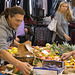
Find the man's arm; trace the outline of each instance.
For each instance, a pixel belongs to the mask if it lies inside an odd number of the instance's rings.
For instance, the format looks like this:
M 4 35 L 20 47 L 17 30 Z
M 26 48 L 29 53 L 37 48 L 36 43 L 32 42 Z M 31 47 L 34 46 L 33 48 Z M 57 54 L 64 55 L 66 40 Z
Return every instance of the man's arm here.
M 14 41 L 14 46 L 18 47 L 18 46 L 20 43 L 15 40 Z
M 14 45 L 13 43 L 9 46 L 13 46 L 18 47 L 18 46 L 20 43 L 15 40 L 14 41 Z
M 10 53 L 3 49 L 4 50 L 0 51 L 0 57 L 7 61 L 9 63 L 13 64 L 15 66 L 19 67 L 23 74 L 24 75 L 29 75 L 30 73 L 30 65 L 28 63 L 24 63 L 14 58 Z
M 16 36 L 15 40 L 18 42 L 21 40 Z

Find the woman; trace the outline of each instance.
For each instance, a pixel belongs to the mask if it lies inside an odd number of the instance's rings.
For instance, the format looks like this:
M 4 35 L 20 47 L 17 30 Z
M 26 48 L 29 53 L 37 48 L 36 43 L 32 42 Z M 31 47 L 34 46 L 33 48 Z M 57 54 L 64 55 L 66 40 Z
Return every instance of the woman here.
M 53 41 L 58 43 L 61 44 L 65 41 L 69 41 L 67 42 L 71 41 L 71 39 L 68 35 L 68 22 L 73 20 L 71 12 L 68 4 L 66 3 L 68 2 L 63 2 L 65 1 L 61 2 L 56 13 L 54 18 L 57 20 L 56 31 L 57 32 L 53 34 Z

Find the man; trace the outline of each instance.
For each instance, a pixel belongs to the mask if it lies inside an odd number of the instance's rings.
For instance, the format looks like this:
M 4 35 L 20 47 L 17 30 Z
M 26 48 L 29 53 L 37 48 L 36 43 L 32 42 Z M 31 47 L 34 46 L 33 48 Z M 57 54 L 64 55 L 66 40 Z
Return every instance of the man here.
M 24 75 L 29 75 L 31 70 L 30 67 L 31 66 L 27 63 L 22 62 L 16 59 L 10 54 L 9 54 L 7 50 L 8 50 L 8 48 L 13 41 L 14 36 L 12 32 L 18 28 L 19 25 L 20 27 L 22 20 L 23 22 L 23 20 L 25 13 L 23 9 L 19 7 L 14 7 L 16 6 L 9 8 L 8 8 L 3 12 L 0 18 L 0 57 L 7 61 L 9 63 L 13 64 L 15 66 L 19 67 L 21 71 L 23 74 Z M 14 40 L 14 44 L 16 45 L 20 44 L 18 42 Z

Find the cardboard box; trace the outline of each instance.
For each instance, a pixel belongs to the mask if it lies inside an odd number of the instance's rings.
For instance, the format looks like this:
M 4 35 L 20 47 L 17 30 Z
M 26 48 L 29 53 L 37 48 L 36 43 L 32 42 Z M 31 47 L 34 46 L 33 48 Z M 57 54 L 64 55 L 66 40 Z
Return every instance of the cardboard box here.
M 58 75 L 59 71 L 58 69 L 46 68 L 42 68 L 34 67 L 33 70 L 33 75 Z
M 64 62 L 62 61 L 50 60 L 43 60 L 42 65 L 43 68 L 47 68 L 48 69 L 49 68 L 50 70 L 50 68 L 55 70 L 56 69 L 57 69 L 59 74 L 63 74 L 62 73 L 65 67 Z
M 33 75 L 55 75 L 62 74 L 63 71 L 65 66 L 64 67 L 64 62 L 62 61 L 49 60 L 43 60 L 42 65 L 42 67 L 38 68 L 39 67 L 34 67 L 33 70 Z
M 43 68 L 57 68 L 57 69 L 61 68 L 65 68 L 65 66 L 64 61 L 60 61 L 52 60 L 43 60 L 42 65 Z

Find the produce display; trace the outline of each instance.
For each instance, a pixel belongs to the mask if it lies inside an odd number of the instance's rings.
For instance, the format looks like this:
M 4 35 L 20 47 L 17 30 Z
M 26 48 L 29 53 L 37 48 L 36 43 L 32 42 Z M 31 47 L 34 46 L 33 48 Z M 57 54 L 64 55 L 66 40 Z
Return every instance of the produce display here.
M 59 61 L 60 56 L 61 58 L 62 53 L 69 52 L 69 51 L 73 51 L 75 49 L 75 45 L 70 45 L 67 43 L 63 43 L 62 45 L 58 45 L 58 47 L 54 42 L 52 45 L 48 43 L 46 43 L 45 47 L 39 46 L 32 46 L 33 54 L 37 57 L 43 60 L 45 59 L 50 60 L 55 60 Z M 8 47 L 8 52 L 11 54 L 18 54 L 18 48 L 14 47 Z M 28 52 L 26 53 L 28 54 Z M 28 55 L 26 56 L 28 57 Z M 25 53 L 25 52 L 24 51 L 24 53 Z M 32 54 L 31 53 L 31 55 L 32 55 Z
M 37 60 L 35 62 L 37 65 L 38 63 L 39 62 L 43 60 L 54 60 L 59 61 L 60 58 L 62 54 L 67 52 L 75 50 L 75 45 L 70 45 L 67 43 L 63 43 L 62 45 L 58 45 L 58 47 L 55 43 L 51 44 L 47 43 L 46 44 L 44 47 L 40 46 L 32 46 L 33 54 L 35 58 L 36 56 Z M 27 54 L 25 58 L 25 56 L 23 57 L 19 57 L 18 51 L 18 48 L 14 47 L 8 47 L 8 52 L 13 55 L 19 60 L 20 58 L 20 60 L 26 62 L 24 61 L 28 61 L 28 64 L 30 61 L 30 63 L 34 61 L 33 57 L 31 57 L 28 55 Z M 64 61 L 65 63 L 65 68 L 68 69 L 75 69 L 75 59 L 73 57 L 69 58 L 69 59 Z M 18 69 L 20 68 L 14 67 L 13 68 L 13 72 L 12 73 L 20 75 L 22 75 L 22 72 Z M 1 66 L 1 72 L 3 69 L 4 71 L 6 67 L 7 68 L 10 69 L 11 67 L 12 66 L 8 66 L 4 67 L 6 66 Z M 61 66 L 57 66 L 49 64 L 50 65 L 46 65 L 51 68 L 52 67 L 59 67 Z M 17 54 L 18 56 L 16 56 Z
M 35 53 L 35 57 L 36 56 L 42 60 L 46 59 L 47 60 L 57 60 L 58 62 L 59 58 L 59 54 L 58 50 L 53 50 L 52 46 L 53 48 L 53 45 L 50 45 L 48 42 L 45 47 L 33 46 L 33 52 Z
M 0 66 L 0 72 L 1 74 L 0 75 L 5 75 L 3 74 L 8 75 L 23 75 L 19 68 L 14 66 L 11 64 L 7 64 L 6 66 L 4 65 Z M 34 75 L 32 73 L 32 70 L 30 74 L 30 75 Z
M 12 54 L 18 53 L 18 48 L 14 47 L 8 47 L 8 51 L 11 55 Z
M 72 57 L 72 59 L 68 61 L 68 60 L 63 61 L 65 62 L 65 67 L 69 69 L 75 69 L 75 61 Z
M 52 45 L 48 43 L 47 43 L 45 47 L 37 46 L 33 46 L 33 51 L 37 57 L 39 57 L 41 59 L 56 60 L 60 60 L 59 59 L 63 53 L 69 52 L 75 50 L 75 45 L 70 45 L 67 43 L 63 43 L 62 45 L 58 45 L 58 47 L 54 42 Z

